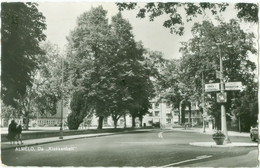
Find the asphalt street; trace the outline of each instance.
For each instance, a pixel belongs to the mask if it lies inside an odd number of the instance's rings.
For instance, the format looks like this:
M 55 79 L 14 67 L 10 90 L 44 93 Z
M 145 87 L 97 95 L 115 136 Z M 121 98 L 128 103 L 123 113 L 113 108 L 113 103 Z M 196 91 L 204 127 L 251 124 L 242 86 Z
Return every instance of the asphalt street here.
M 120 134 L 102 137 L 98 137 L 72 140 L 35 146 L 6 150 L 2 150 L 2 163 L 9 166 L 80 166 L 89 167 L 93 166 L 98 167 L 125 166 L 136 167 L 140 166 L 144 167 L 153 166 L 164 166 L 166 167 L 171 165 L 178 166 L 183 166 L 191 164 L 196 164 L 196 166 L 203 167 L 203 162 L 218 160 L 218 163 L 221 163 L 221 159 L 226 160 L 224 159 L 240 156 L 246 156 L 249 152 L 257 149 L 257 147 L 244 147 L 222 148 L 201 147 L 188 145 L 191 142 L 207 142 L 212 141 L 211 135 L 183 132 L 171 131 L 160 133 L 160 130 L 144 133 L 134 133 Z M 249 137 L 230 137 L 232 142 L 251 142 Z M 246 165 L 239 165 L 242 167 L 256 167 L 258 162 L 246 162 Z M 225 166 L 225 162 L 219 166 Z

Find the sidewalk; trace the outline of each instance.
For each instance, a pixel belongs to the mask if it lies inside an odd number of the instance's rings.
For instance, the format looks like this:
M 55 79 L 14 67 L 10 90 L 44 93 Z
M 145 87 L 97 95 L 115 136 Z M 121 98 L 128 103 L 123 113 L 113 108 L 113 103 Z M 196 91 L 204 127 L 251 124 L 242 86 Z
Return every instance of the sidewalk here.
M 205 134 L 211 134 L 215 133 L 215 130 L 210 129 L 206 128 L 205 131 L 205 133 L 203 133 L 203 128 L 186 128 L 188 129 L 180 128 L 172 128 L 171 130 L 177 131 L 188 132 L 198 133 Z M 241 132 L 232 131 L 228 131 L 228 135 L 231 136 L 249 137 L 250 137 L 250 133 L 243 132 L 239 133 Z
M 154 130 L 152 129 L 140 129 L 136 130 L 128 130 L 120 132 L 108 133 L 103 133 L 85 134 L 77 135 L 63 136 L 63 139 L 59 139 L 58 135 L 57 137 L 42 138 L 36 139 L 34 139 L 24 140 L 22 145 L 11 145 L 10 142 L 1 142 L 1 150 L 11 149 L 15 149 L 17 147 L 24 147 L 36 145 L 43 144 L 51 143 L 56 142 L 66 141 L 75 139 L 88 138 L 97 137 L 113 135 L 125 133 L 138 132 L 143 131 L 148 132 Z

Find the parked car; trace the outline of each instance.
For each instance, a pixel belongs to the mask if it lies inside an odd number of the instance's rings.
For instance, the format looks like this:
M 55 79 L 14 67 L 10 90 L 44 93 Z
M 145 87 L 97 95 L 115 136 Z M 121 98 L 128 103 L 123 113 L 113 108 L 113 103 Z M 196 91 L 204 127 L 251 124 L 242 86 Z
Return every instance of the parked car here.
M 252 141 L 254 141 L 258 140 L 258 127 L 251 127 L 250 132 L 250 137 Z

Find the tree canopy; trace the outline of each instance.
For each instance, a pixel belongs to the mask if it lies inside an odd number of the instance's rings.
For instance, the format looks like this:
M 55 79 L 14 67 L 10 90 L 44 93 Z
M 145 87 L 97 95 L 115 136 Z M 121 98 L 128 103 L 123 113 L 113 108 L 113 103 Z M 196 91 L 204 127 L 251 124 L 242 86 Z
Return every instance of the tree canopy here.
M 255 47 L 255 37 L 253 33 L 247 33 L 240 28 L 240 24 L 235 20 L 231 20 L 228 23 L 220 21 L 220 25 L 215 25 L 208 21 L 194 24 L 192 29 L 193 37 L 188 42 L 184 42 L 181 51 L 184 53 L 181 61 L 181 71 L 185 71 L 185 75 L 181 79 L 189 88 L 193 88 L 189 92 L 195 99 L 200 100 L 202 91 L 202 76 L 203 76 L 205 83 L 219 83 L 219 80 L 216 76 L 216 70 L 219 70 L 219 51 L 220 50 L 223 62 L 223 76 L 225 82 L 236 82 L 240 81 L 248 89 L 239 93 L 239 91 L 228 91 L 228 101 L 226 104 L 227 111 L 230 115 L 234 109 L 232 105 L 232 99 L 241 99 L 250 92 L 246 91 L 254 88 L 256 64 L 249 59 L 249 55 L 256 55 L 257 51 Z M 211 106 L 209 113 L 219 119 L 220 112 L 219 114 L 220 105 L 216 103 L 215 97 L 215 93 L 211 93 L 207 98 Z M 236 109 L 240 109 L 241 105 L 237 104 Z M 256 111 L 250 111 L 253 116 Z M 257 98 L 251 98 L 253 102 Z M 219 50 L 218 49 L 217 44 L 220 46 Z M 255 103 L 254 106 L 258 106 Z
M 152 93 L 152 85 L 149 78 L 149 68 L 145 66 L 145 60 L 143 55 L 144 49 L 141 43 L 135 42 L 130 23 L 122 17 L 121 12 L 112 17 L 111 24 L 108 24 L 108 20 L 106 17 L 106 11 L 101 7 L 96 7 L 78 17 L 78 24 L 68 37 L 69 45 L 68 53 L 69 65 L 69 74 L 72 81 L 72 92 L 80 93 L 80 98 L 84 100 L 87 104 L 88 109 L 85 110 L 85 117 L 88 113 L 87 110 L 94 109 L 96 117 L 99 117 L 99 128 L 102 128 L 102 124 L 103 118 L 111 115 L 114 121 L 116 127 L 118 119 L 127 113 L 130 113 L 134 118 L 145 115 L 144 109 L 148 110 L 149 103 L 149 99 Z M 76 119 L 76 115 L 70 114 L 68 121 L 73 121 L 72 116 Z M 78 95 L 74 97 L 77 99 Z
M 2 74 L 1 78 L 2 84 L 2 93 L 1 91 L 3 102 L 7 105 L 11 105 L 15 107 L 16 104 L 14 100 L 19 98 L 19 95 L 25 95 L 27 86 L 32 86 L 32 72 L 37 68 L 39 61 L 37 56 L 43 52 L 39 46 L 39 42 L 43 41 L 46 37 L 42 31 L 46 29 L 45 18 L 40 11 L 38 11 L 36 3 L 26 3 L 18 2 L 16 3 L 1 3 L 1 18 L 2 26 L 1 30 L 2 40 Z
M 188 23 L 190 21 L 199 15 L 204 15 L 208 10 L 213 16 L 219 13 L 224 12 L 229 5 L 228 3 L 211 3 L 207 2 L 195 3 L 191 3 L 169 2 L 166 3 L 162 2 L 149 2 L 144 5 L 144 7 L 140 7 L 138 14 L 137 12 L 137 17 L 144 18 L 148 15 L 151 22 L 157 17 L 164 15 L 167 15 L 168 19 L 164 21 L 163 26 L 169 28 L 171 33 L 175 33 L 183 36 L 184 30 L 184 24 L 183 15 Z M 251 3 L 238 3 L 234 5 L 238 12 L 237 17 L 243 19 L 243 20 L 258 23 L 258 5 Z M 127 2 L 125 3 L 116 3 L 120 11 L 127 10 L 131 10 L 135 9 L 139 4 L 135 2 Z M 182 14 L 182 10 L 183 8 L 185 14 Z

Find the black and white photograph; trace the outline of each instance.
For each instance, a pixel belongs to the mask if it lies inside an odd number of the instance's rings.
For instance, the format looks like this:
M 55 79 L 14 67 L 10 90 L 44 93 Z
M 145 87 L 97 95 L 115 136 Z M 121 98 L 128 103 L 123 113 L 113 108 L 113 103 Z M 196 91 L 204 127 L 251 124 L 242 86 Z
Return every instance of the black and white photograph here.
M 259 90 L 259 1 L 252 1 L 109 1 L 71 1 L 65 0 L 55 1 L 40 0 L 36 1 L 1 1 L 1 141 L 1 167 L 8 167 L 258 167 L 260 158 L 259 153 Z

